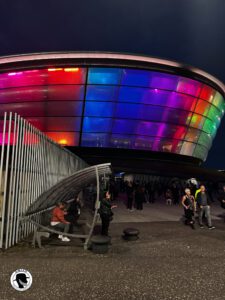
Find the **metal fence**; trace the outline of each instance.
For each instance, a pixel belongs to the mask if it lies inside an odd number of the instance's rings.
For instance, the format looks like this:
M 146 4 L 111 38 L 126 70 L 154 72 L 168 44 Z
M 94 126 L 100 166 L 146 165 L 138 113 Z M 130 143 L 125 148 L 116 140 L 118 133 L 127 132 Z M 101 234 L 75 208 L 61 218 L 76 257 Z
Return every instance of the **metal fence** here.
M 24 218 L 21 218 L 21 224 L 25 229 L 28 223 L 30 222 L 35 225 L 37 230 L 42 229 L 42 230 L 54 232 L 55 231 L 53 227 L 44 227 L 49 225 L 52 211 L 58 201 L 64 201 L 67 207 L 79 197 L 80 211 L 79 216 L 77 219 L 76 226 L 72 226 L 71 228 L 74 232 L 69 234 L 70 237 L 77 238 L 81 238 L 85 241 L 83 245 L 85 250 L 87 249 L 95 226 L 98 220 L 98 210 L 100 206 L 100 198 L 102 198 L 106 185 L 108 185 L 105 178 L 112 173 L 111 168 L 111 163 L 106 163 L 88 167 L 78 171 L 71 175 L 63 179 L 45 192 L 34 202 L 29 207 Z M 35 245 L 35 240 L 33 240 L 33 244 Z M 37 235 L 37 231 L 33 236 Z M 80 227 L 80 230 L 76 230 Z M 40 239 L 39 244 L 40 246 Z
M 6 249 L 15 244 L 33 231 L 32 223 L 28 225 L 25 231 L 20 230 L 20 220 L 24 215 L 28 208 L 40 195 L 62 179 L 79 170 L 88 166 L 84 161 L 66 149 L 57 144 L 25 120 L 18 115 L 13 113 L 5 113 L 3 119 L 0 119 L 0 144 L 1 148 L 0 157 L 0 248 Z

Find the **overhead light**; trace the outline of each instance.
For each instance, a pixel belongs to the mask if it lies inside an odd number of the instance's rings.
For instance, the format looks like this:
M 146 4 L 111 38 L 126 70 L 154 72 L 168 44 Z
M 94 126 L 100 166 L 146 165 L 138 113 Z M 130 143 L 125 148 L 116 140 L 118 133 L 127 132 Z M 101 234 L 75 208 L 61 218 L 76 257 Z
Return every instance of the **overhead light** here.
M 57 142 L 60 144 L 65 146 L 66 144 L 67 146 L 67 140 L 65 139 L 61 139 Z
M 48 71 L 51 72 L 64 70 L 61 68 L 49 68 Z
M 78 72 L 79 70 L 79 68 L 64 68 L 64 71 L 67 72 Z

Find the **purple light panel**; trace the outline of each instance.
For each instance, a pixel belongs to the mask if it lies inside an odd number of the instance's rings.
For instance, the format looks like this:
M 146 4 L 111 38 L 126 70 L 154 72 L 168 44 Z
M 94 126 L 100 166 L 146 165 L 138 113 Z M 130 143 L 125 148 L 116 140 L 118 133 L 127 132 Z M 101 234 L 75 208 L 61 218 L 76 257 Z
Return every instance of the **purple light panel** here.
M 70 146 L 105 147 L 137 149 L 174 153 L 196 157 L 205 160 L 225 110 L 225 101 L 221 94 L 209 86 L 195 80 L 176 75 L 159 72 L 135 69 L 89 67 L 91 68 L 61 68 L 54 67 L 47 69 L 20 71 L 0 74 L 0 113 L 1 117 L 4 111 L 16 112 L 25 118 L 56 141 Z

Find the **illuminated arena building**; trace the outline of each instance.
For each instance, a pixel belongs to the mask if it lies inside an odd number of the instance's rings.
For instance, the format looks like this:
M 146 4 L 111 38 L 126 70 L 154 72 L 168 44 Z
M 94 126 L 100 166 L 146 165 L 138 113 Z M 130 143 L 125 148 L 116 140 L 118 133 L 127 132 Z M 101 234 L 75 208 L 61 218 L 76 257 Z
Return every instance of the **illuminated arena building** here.
M 160 161 L 165 170 L 167 162 L 179 161 L 181 164 L 197 166 L 205 160 L 212 143 L 225 110 L 225 87 L 220 81 L 205 72 L 195 68 L 185 66 L 176 62 L 138 55 L 107 53 L 68 53 L 46 53 L 0 57 L 0 113 L 2 117 L 4 111 L 17 112 L 54 140 L 70 148 L 88 161 L 97 163 L 110 160 L 120 167 L 132 167 L 136 164 L 137 169 L 157 169 Z

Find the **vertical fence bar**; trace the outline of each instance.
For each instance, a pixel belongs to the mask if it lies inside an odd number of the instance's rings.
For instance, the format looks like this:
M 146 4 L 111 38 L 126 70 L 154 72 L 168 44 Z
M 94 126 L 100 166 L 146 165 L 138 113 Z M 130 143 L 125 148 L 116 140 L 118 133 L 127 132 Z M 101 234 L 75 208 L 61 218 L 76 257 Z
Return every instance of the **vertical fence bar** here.
M 7 217 L 6 213 L 6 209 L 8 209 L 6 201 L 7 201 L 7 197 L 8 185 L 7 187 L 8 181 L 9 168 L 10 150 L 11 131 L 12 119 L 12 113 L 10 112 L 9 116 L 8 133 L 8 137 L 6 154 L 5 173 L 4 183 L 3 194 L 3 199 L 2 218 L 2 224 L 6 224 L 5 223 L 5 218 Z M 3 239 L 4 229 L 4 225 L 1 228 L 1 238 L 2 236 L 0 243 L 1 241 L 0 248 L 4 247 L 3 246 Z M 6 222 L 8 221 L 6 218 Z
M 12 230 L 12 223 L 13 207 L 12 188 L 13 184 L 14 166 L 15 152 L 16 134 L 16 130 L 17 114 L 15 114 L 13 119 L 12 121 L 14 125 L 13 131 L 13 135 L 11 157 L 10 179 L 9 182 L 8 201 L 7 206 L 7 220 L 6 225 L 5 244 L 5 248 L 7 248 L 11 245 L 10 238 L 10 233 Z
M 95 206 L 95 210 L 93 219 L 91 227 L 88 235 L 85 241 L 84 245 L 84 249 L 86 250 L 88 249 L 88 245 L 94 229 L 96 223 L 98 219 L 98 211 L 100 204 L 99 195 L 100 197 L 100 190 L 99 175 L 98 168 L 96 165 L 95 169 L 96 173 L 96 188 L 97 192 Z
M 87 165 L 82 160 L 51 140 L 22 118 L 15 113 L 14 120 L 14 127 L 12 132 L 13 113 L 8 114 L 5 112 L 4 117 L 0 167 L 0 187 L 4 183 L 2 210 L 2 220 L 0 230 L 0 248 L 7 248 L 13 245 L 33 231 L 34 226 L 25 221 L 21 221 L 30 205 L 45 191 L 62 179 Z M 36 214 L 37 221 L 40 218 L 40 214 Z M 8 134 L 8 140 L 6 146 L 6 134 Z M 13 143 L 11 148 L 11 140 Z
M 37 163 L 37 156 L 38 138 L 35 131 L 35 127 L 34 129 L 33 126 L 30 125 L 30 134 L 31 138 L 30 137 L 31 156 L 30 177 L 29 175 L 30 183 L 29 182 L 30 189 L 30 193 L 26 203 L 26 205 L 24 208 L 24 215 L 29 205 L 29 204 L 33 202 L 36 196 L 38 187 L 37 184 L 37 177 L 39 176 L 38 172 Z M 29 225 L 26 221 L 25 226 L 25 231 L 24 235 L 26 236 L 29 234 L 29 230 L 30 224 Z
M 14 185 L 13 197 L 14 201 L 13 219 L 13 223 L 11 237 L 11 244 L 14 245 L 15 243 L 15 238 L 16 232 L 15 234 L 16 226 L 16 222 L 18 206 L 18 189 L 19 181 L 18 183 L 19 174 L 20 170 L 19 169 L 20 156 L 19 155 L 20 151 L 21 137 L 21 120 L 20 116 L 18 116 L 17 125 L 17 137 L 16 152 L 15 169 L 14 182 L 13 187 Z
M 34 127 L 35 146 L 35 170 L 34 187 L 36 187 L 34 190 L 33 199 L 35 199 L 31 201 L 33 201 L 38 198 L 38 196 L 42 193 L 44 189 L 43 188 L 42 168 L 43 159 L 42 152 L 42 134 L 35 128 Z
M 18 124 L 17 145 L 17 151 L 16 149 L 17 157 L 16 173 L 15 192 L 15 196 L 14 201 L 15 205 L 14 210 L 14 215 L 13 220 L 14 220 L 13 224 L 12 235 L 12 244 L 14 245 L 16 241 L 16 226 L 18 215 L 18 204 L 19 190 L 19 186 L 20 168 L 20 162 L 21 158 L 20 155 L 22 139 L 22 124 L 20 116 L 18 118 Z
M 19 123 L 20 117 L 15 114 L 14 124 L 15 134 L 15 146 L 14 144 L 15 150 L 15 157 L 14 162 L 12 166 L 13 173 L 12 192 L 12 209 L 10 226 L 9 239 L 9 247 L 13 244 L 13 240 L 12 239 L 13 235 L 13 231 L 15 219 L 14 217 L 15 211 L 15 194 L 16 188 L 15 190 L 16 184 L 17 173 L 18 157 L 18 141 L 19 127 Z
M 26 157 L 25 174 L 25 184 L 24 188 L 26 191 L 25 199 L 25 203 L 28 203 L 30 199 L 30 192 L 31 174 L 31 155 L 32 151 L 31 146 L 31 138 L 32 140 L 31 132 L 30 127 L 31 129 L 31 125 L 25 121 L 26 127 L 27 139 L 26 144 L 27 142 L 26 151 L 27 149 L 26 153 L 27 159 Z M 23 226 L 24 227 L 25 227 L 24 223 Z
M 19 163 L 18 170 L 19 168 L 18 185 L 18 190 L 17 209 L 16 223 L 15 236 L 15 241 L 17 244 L 19 236 L 19 235 L 21 232 L 21 228 L 19 227 L 20 223 L 20 219 L 22 211 L 21 202 L 21 194 L 22 188 L 21 183 L 22 179 L 23 163 L 24 145 L 24 138 L 25 132 L 24 123 L 24 119 L 21 118 L 20 123 L 21 121 L 21 133 L 20 140 L 19 159 Z M 20 228 L 20 233 L 19 231 Z
M 36 161 L 36 149 L 38 141 L 38 140 L 35 134 L 35 130 L 32 125 L 31 127 L 30 125 L 30 145 L 31 149 L 30 166 L 30 171 L 29 182 L 30 192 L 29 194 L 28 203 L 33 202 L 34 196 L 34 191 L 36 187 L 36 183 L 35 179 L 37 175 L 38 176 L 37 172 Z M 25 237 L 27 233 L 27 228 L 28 224 L 26 222 L 25 225 L 24 232 L 25 230 Z M 25 209 L 24 212 L 25 214 Z
M 22 180 L 23 192 L 23 205 L 22 212 L 25 212 L 26 205 L 29 198 L 27 196 L 27 184 L 28 170 L 29 152 L 29 129 L 28 124 L 24 119 L 25 137 L 24 135 L 25 143 L 24 161 L 23 176 Z M 25 228 L 24 224 L 25 223 L 21 224 L 22 232 L 22 237 L 25 231 L 24 226 Z
M 4 154 L 5 146 L 6 128 L 7 118 L 7 114 L 5 111 L 4 115 L 3 128 L 2 145 L 1 154 L 0 171 L 0 191 L 2 187 L 2 185 L 3 170 L 4 160 Z M 1 216 L 0 214 L 1 219 L 0 234 L 0 248 L 4 247 L 3 246 L 3 241 L 4 223 L 4 218 L 5 206 L 4 201 L 2 198 L 1 212 L 0 210 Z M 4 191 L 4 186 L 3 188 L 3 193 Z

